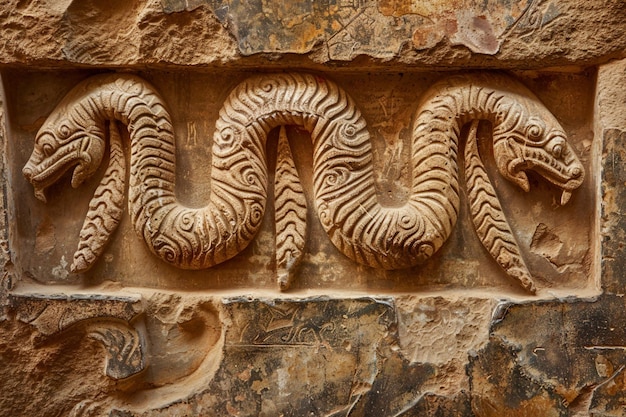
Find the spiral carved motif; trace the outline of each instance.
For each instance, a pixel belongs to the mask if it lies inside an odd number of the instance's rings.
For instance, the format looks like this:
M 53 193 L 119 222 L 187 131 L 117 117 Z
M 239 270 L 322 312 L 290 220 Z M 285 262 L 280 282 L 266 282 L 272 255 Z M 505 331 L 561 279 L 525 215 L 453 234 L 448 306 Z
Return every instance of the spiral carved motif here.
M 179 268 L 196 269 L 210 267 L 235 256 L 250 243 L 258 229 L 265 209 L 268 177 L 265 156 L 265 141 L 270 130 L 280 125 L 299 125 L 310 132 L 313 143 L 313 181 L 315 206 L 323 226 L 337 248 L 355 261 L 377 268 L 393 269 L 409 267 L 424 261 L 439 249 L 449 236 L 458 217 L 459 187 L 457 158 L 461 127 L 470 120 L 483 119 L 492 122 L 494 154 L 499 173 L 527 191 L 529 186 L 524 170 L 532 169 L 563 190 L 562 203 L 583 181 L 584 171 L 558 122 L 530 91 L 512 78 L 499 74 L 474 74 L 447 78 L 431 87 L 422 97 L 416 111 L 411 140 L 411 194 L 402 207 L 386 207 L 379 202 L 375 191 L 370 134 L 365 120 L 352 98 L 333 81 L 308 74 L 290 73 L 258 76 L 244 81 L 231 92 L 220 110 L 213 139 L 210 202 L 203 208 L 184 207 L 175 198 L 175 145 L 171 118 L 162 99 L 151 85 L 137 76 L 122 74 L 99 75 L 88 79 L 74 88 L 55 109 L 37 135 L 35 148 L 23 171 L 39 198 L 45 199 L 44 189 L 60 178 L 62 172 L 77 164 L 72 181 L 74 187 L 95 172 L 104 148 L 106 120 L 117 120 L 128 126 L 130 141 L 129 210 L 134 229 L 155 255 Z

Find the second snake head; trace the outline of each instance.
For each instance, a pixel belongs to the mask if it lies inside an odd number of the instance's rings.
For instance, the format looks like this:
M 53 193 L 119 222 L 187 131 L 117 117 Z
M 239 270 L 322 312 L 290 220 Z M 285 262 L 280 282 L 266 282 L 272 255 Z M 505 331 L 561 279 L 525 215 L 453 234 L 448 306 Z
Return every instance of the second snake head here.
M 104 124 L 88 119 L 81 120 L 71 114 L 62 113 L 62 117 L 55 111 L 52 116 L 48 118 L 37 134 L 34 148 L 28 161 L 22 171 L 27 180 L 33 185 L 36 198 L 46 202 L 45 189 L 57 181 L 70 169 L 74 168 L 71 183 L 74 189 L 96 172 L 102 160 L 105 148 L 104 133 Z

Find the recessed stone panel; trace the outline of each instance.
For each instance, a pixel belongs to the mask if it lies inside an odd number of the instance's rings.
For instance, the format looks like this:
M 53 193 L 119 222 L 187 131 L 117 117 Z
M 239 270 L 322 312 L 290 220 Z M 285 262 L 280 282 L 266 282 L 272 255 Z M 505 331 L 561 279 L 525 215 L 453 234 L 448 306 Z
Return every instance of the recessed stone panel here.
M 483 198 L 478 194 L 468 195 L 482 186 L 470 178 L 463 155 L 470 132 L 469 121 L 451 121 L 449 125 L 458 128 L 458 160 L 450 153 L 451 164 L 459 164 L 457 222 L 434 210 L 432 216 L 445 218 L 436 222 L 449 222 L 450 235 L 429 260 L 408 261 L 394 266 L 383 261 L 396 249 L 383 241 L 380 260 L 373 260 L 370 266 L 350 259 L 355 249 L 338 249 L 326 233 L 316 197 L 315 175 L 332 180 L 333 171 L 315 167 L 316 150 L 309 130 L 294 119 L 281 131 L 271 128 L 262 147 L 267 173 L 262 196 L 267 198 L 266 209 L 259 213 L 261 224 L 255 237 L 239 244 L 230 257 L 211 268 L 194 271 L 174 267 L 154 256 L 133 229 L 123 178 L 119 182 L 119 225 L 89 271 L 72 271 L 75 253 L 79 251 L 81 228 L 90 204 L 97 205 L 100 179 L 113 163 L 108 147 L 99 170 L 76 189 L 70 187 L 70 172 L 47 188 L 45 204 L 35 198 L 34 190 L 21 173 L 34 149 L 34 136 L 50 113 L 63 115 L 53 108 L 79 81 L 89 79 L 92 73 L 76 72 L 68 74 L 7 72 L 7 98 L 15 110 L 16 120 L 10 124 L 11 183 L 15 199 L 16 266 L 26 275 L 42 283 L 83 283 L 92 285 L 111 280 L 129 286 L 171 289 L 219 289 L 250 288 L 275 289 L 281 268 L 277 255 L 281 249 L 275 238 L 282 239 L 274 219 L 281 208 L 280 183 L 274 180 L 279 136 L 286 140 L 295 175 L 301 187 L 292 193 L 302 196 L 302 229 L 305 233 L 298 270 L 291 279 L 291 290 L 332 291 L 336 290 L 393 292 L 443 288 L 464 288 L 519 293 L 520 286 L 497 262 L 482 244 L 473 221 L 480 222 L 468 209 L 471 200 Z M 423 73 L 311 75 L 311 80 L 331 81 L 353 100 L 353 107 L 362 112 L 371 149 L 363 154 L 372 161 L 368 186 L 382 206 L 400 213 L 414 195 L 411 174 L 429 159 L 414 160 L 416 119 L 425 106 L 419 98 L 451 79 L 466 83 L 474 77 L 482 77 L 487 85 L 491 77 L 501 90 L 524 82 L 538 97 L 534 99 L 562 126 L 570 152 L 580 158 L 582 170 L 589 172 L 594 156 L 592 122 L 589 111 L 593 97 L 592 73 L 566 74 L 545 74 L 476 72 L 472 75 Z M 495 168 L 493 124 L 485 114 L 476 131 L 477 151 L 496 201 L 505 202 L 494 213 L 510 224 L 510 231 L 519 244 L 519 251 L 538 290 L 569 293 L 593 286 L 588 277 L 595 258 L 591 242 L 594 219 L 594 183 L 585 180 L 565 205 L 560 205 L 562 189 L 539 174 L 528 176 L 529 192 L 503 177 Z M 198 208 L 211 203 L 211 169 L 213 137 L 219 112 L 231 91 L 251 77 L 251 73 L 195 74 L 152 72 L 138 75 L 155 87 L 171 114 L 176 172 L 172 187 L 178 204 Z M 132 158 L 127 155 L 132 138 L 124 124 L 117 121 L 122 149 L 120 159 L 130 170 L 126 184 L 133 184 Z M 377 232 L 372 225 L 359 240 Z M 236 197 L 246 197 L 243 189 Z M 394 228 L 389 223 L 379 227 Z M 392 231 L 386 239 L 394 239 Z

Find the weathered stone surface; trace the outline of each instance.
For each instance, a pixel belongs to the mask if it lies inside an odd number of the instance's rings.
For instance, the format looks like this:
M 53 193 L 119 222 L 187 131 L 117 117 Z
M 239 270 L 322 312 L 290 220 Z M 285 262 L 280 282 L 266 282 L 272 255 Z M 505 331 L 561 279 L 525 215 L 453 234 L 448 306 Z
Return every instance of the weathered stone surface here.
M 313 298 L 292 300 L 284 299 L 226 298 L 218 306 L 207 299 L 185 299 L 172 295 L 155 293 L 144 299 L 148 319 L 142 327 L 142 343 L 147 343 L 147 370 L 115 385 L 110 384 L 85 364 L 95 360 L 90 348 L 83 353 L 68 348 L 65 339 L 83 348 L 85 343 L 76 343 L 77 332 L 64 332 L 66 338 L 52 339 L 36 330 L 47 328 L 30 321 L 30 327 L 23 326 L 26 314 L 42 298 L 22 296 L 14 298 L 11 318 L 4 322 L 2 351 L 7 375 L 4 388 L 22 376 L 13 365 L 18 358 L 33 379 L 44 379 L 40 387 L 21 387 L 21 395 L 38 395 L 36 390 L 52 389 L 44 377 L 47 372 L 58 372 L 68 378 L 80 375 L 85 391 L 65 400 L 63 408 L 77 415 L 119 415 L 128 416 L 195 415 L 284 416 L 315 415 L 376 415 L 439 416 L 470 415 L 469 390 L 441 386 L 443 365 L 457 366 L 460 374 L 467 362 L 449 365 L 460 358 L 454 352 L 446 359 L 435 361 L 416 361 L 405 356 L 404 346 L 411 337 L 400 337 L 398 329 L 412 324 L 398 321 L 393 299 L 352 298 L 346 299 Z M 45 366 L 31 368 L 41 360 L 26 355 L 33 350 L 58 355 L 65 351 L 76 356 L 76 366 L 67 368 L 63 361 L 53 360 Z M 114 304 L 129 301 L 110 299 L 98 300 L 92 297 L 88 301 L 95 316 L 101 314 L 124 317 L 124 313 L 114 311 Z M 50 309 L 62 311 L 53 304 L 75 303 L 74 307 L 80 314 L 82 301 L 75 302 L 76 297 L 50 298 Z M 23 336 L 27 330 L 38 341 L 33 347 L 10 344 Z M 193 352 L 194 347 L 202 352 L 196 365 L 183 363 Z M 19 402 L 15 399 L 3 398 L 3 409 L 9 409 Z M 440 299 L 419 299 L 423 306 L 441 304 Z M 481 344 L 471 342 L 461 349 L 467 359 L 467 352 Z M 456 307 L 440 309 L 442 316 L 464 304 L 460 299 Z M 101 395 L 88 397 L 89 389 L 101 391 Z M 448 325 L 450 329 L 457 328 L 462 319 L 460 314 L 456 323 Z M 209 329 L 206 341 L 199 335 L 204 328 Z M 473 326 L 472 317 L 467 317 L 466 327 Z M 173 375 L 186 368 L 187 374 Z M 224 327 L 220 334 L 220 321 Z
M 490 333 L 490 342 L 485 348 L 475 353 L 468 368 L 471 385 L 472 408 L 478 416 L 522 416 L 621 415 L 618 406 L 624 397 L 617 387 L 621 382 L 621 372 L 626 364 L 624 320 L 625 303 L 622 297 L 608 295 L 588 300 L 568 299 L 520 304 L 505 303 L 499 306 Z
M 225 332 L 221 356 L 223 358 L 210 383 L 193 395 L 149 412 L 132 412 L 131 415 L 191 415 L 195 414 L 248 416 L 344 415 L 351 412 L 361 416 L 375 411 L 377 415 L 392 415 L 412 405 L 420 396 L 419 387 L 433 372 L 428 365 L 411 365 L 400 357 L 393 347 L 397 344 L 396 320 L 391 300 L 354 299 L 350 300 L 314 299 L 290 300 L 225 299 L 223 321 L 230 324 Z M 128 413 L 132 410 L 118 410 Z
M 626 90 L 622 87 L 626 81 L 626 64 L 623 60 L 605 66 L 599 71 L 598 91 L 596 101 L 596 106 L 598 110 L 598 121 L 595 133 L 603 138 L 601 173 L 600 177 L 602 197 L 602 209 L 600 226 L 602 235 L 601 246 L 602 253 L 601 258 L 601 284 L 604 290 L 611 293 L 620 294 L 626 293 L 626 269 L 623 261 L 626 255 L 624 244 L 626 237 L 626 221 L 622 213 L 622 208 L 626 204 L 624 188 L 626 181 L 626 173 L 624 167 L 626 160 L 624 152 L 626 145 Z
M 0 415 L 93 417 L 212 416 L 626 417 L 626 273 L 624 193 L 626 182 L 626 8 L 622 1 L 490 0 L 327 0 L 323 1 L 213 0 L 50 1 L 8 0 L 0 3 L 0 146 Z
M 89 72 L 47 73 L 6 71 L 7 96 L 18 111 L 11 132 L 17 138 L 8 148 L 13 170 L 26 174 L 12 176 L 17 224 L 16 268 L 41 283 L 97 283 L 113 279 L 126 286 L 180 289 L 276 288 L 281 266 L 278 260 L 280 227 L 270 212 L 280 208 L 282 184 L 271 182 L 278 132 L 270 128 L 287 122 L 306 126 L 284 128 L 302 187 L 289 187 L 288 201 L 307 201 L 297 218 L 308 236 L 296 279 L 292 280 L 291 289 L 412 291 L 418 288 L 502 288 L 508 291 L 576 291 L 594 288 L 588 276 L 593 256 L 589 243 L 593 229 L 593 182 L 583 180 L 593 161 L 592 119 L 586 114 L 594 88 L 588 71 L 577 74 L 549 74 L 521 73 L 516 77 L 490 72 L 443 77 L 433 73 L 375 75 L 289 73 L 250 77 L 248 73 L 220 74 L 143 73 L 141 77 L 115 73 L 91 76 Z M 88 113 L 82 112 L 81 93 L 96 100 L 116 83 L 126 83 L 126 103 L 134 104 L 160 91 L 164 98 L 146 107 L 131 120 L 111 123 L 97 114 L 113 111 L 98 99 Z M 511 113 L 520 106 L 520 124 L 480 122 L 476 129 L 467 130 L 464 106 L 474 106 L 473 121 Z M 46 136 L 65 122 L 79 133 L 83 124 L 102 124 L 100 136 L 73 135 L 71 141 Z M 254 121 L 245 135 L 236 136 L 246 156 L 222 151 L 240 146 L 222 144 L 222 132 L 243 131 L 243 117 Z M 424 146 L 430 138 L 454 130 L 444 152 Z M 543 141 L 525 135 L 534 119 L 549 124 Z M 332 123 L 341 124 L 359 134 L 353 140 L 341 139 Z M 140 120 L 158 124 L 131 134 L 126 131 Z M 80 143 L 87 151 L 69 159 L 65 153 Z M 443 95 L 460 107 L 453 109 L 436 101 Z M 437 170 L 440 159 L 450 158 L 449 170 Z M 509 135 L 519 139 L 513 147 L 501 146 Z M 503 97 L 481 108 L 481 97 Z M 129 165 L 128 181 L 115 167 Z M 550 152 L 556 146 L 568 157 L 559 159 Z M 538 174 L 525 180 L 517 168 Z M 114 148 L 133 147 L 132 157 Z M 142 181 L 158 170 L 159 181 Z M 352 173 L 347 174 L 346 159 L 354 160 Z M 43 148 L 53 146 L 55 153 L 45 157 Z M 449 124 L 436 125 L 435 118 L 449 119 Z M 73 171 L 73 179 L 67 182 L 62 173 Z M 354 102 L 341 101 L 346 94 L 354 95 Z M 128 189 L 130 201 L 128 210 L 123 198 Z M 328 97 L 314 92 L 329 87 Z M 108 141 L 112 156 L 103 158 Z M 158 110 L 171 104 L 169 113 Z M 371 88 L 358 88 L 366 80 Z M 350 120 L 358 109 L 363 115 Z M 212 267 L 209 276 L 201 269 Z M 36 253 L 34 258 L 19 253 Z
M 568 299 L 519 303 L 505 302 L 488 311 L 493 320 L 489 329 L 476 325 L 476 320 L 461 311 L 476 305 L 479 300 L 459 299 L 454 306 L 440 298 L 399 299 L 402 304 L 422 306 L 415 310 L 457 319 L 419 319 L 403 313 L 398 322 L 393 299 L 279 299 L 227 298 L 220 303 L 220 321 L 226 326 L 222 338 L 211 332 L 215 348 L 204 350 L 203 362 L 188 374 L 157 385 L 144 383 L 182 368 L 173 359 L 159 359 L 165 352 L 174 353 L 177 336 L 170 332 L 167 351 L 157 340 L 169 324 L 179 323 L 182 340 L 210 323 L 197 315 L 201 303 L 210 316 L 217 312 L 208 300 L 182 300 L 172 295 L 154 294 L 146 299 L 148 315 L 159 319 L 144 329 L 151 344 L 152 374 L 139 374 L 118 387 L 105 382 L 87 364 L 95 358 L 84 342 L 78 343 L 74 331 L 51 342 L 37 331 L 48 327 L 25 319 L 41 297 L 23 296 L 13 297 L 11 318 L 3 322 L 2 354 L 8 375 L 5 384 L 20 378 L 19 369 L 29 370 L 28 378 L 43 378 L 43 383 L 35 388 L 21 387 L 19 397 L 2 400 L 6 410 L 18 403 L 22 395 L 35 395 L 53 387 L 44 375 L 54 370 L 65 378 L 82 375 L 83 393 L 62 405 L 76 415 L 139 415 L 286 415 L 367 415 L 450 416 L 621 415 L 624 357 L 624 299 L 609 295 L 587 300 Z M 405 356 L 412 336 L 403 336 L 399 329 L 426 325 L 434 329 L 472 329 L 484 339 L 466 344 L 456 352 L 448 350 L 448 358 L 429 359 Z M 92 316 L 108 315 L 133 316 L 132 299 L 81 297 L 49 297 L 50 310 L 64 311 L 54 305 L 72 303 L 79 313 L 82 305 L 91 305 Z M 457 367 L 463 370 L 467 364 L 466 388 L 445 386 L 441 374 Z M 46 366 L 29 367 L 42 359 L 25 356 L 34 351 L 52 356 Z M 30 333 L 35 346 L 9 343 Z M 448 339 L 457 343 L 466 336 L 450 331 Z M 103 390 L 101 396 L 89 398 L 87 388 Z M 67 367 L 64 355 L 75 355 L 75 366 Z M 117 314 L 114 305 L 127 306 Z M 193 338 L 186 341 L 186 346 L 197 342 Z M 421 337 L 432 339 L 426 330 Z
M 10 294 L 6 317 L 1 323 L 0 354 L 0 368 L 5 377 L 0 384 L 3 392 L 11 392 L 16 395 L 0 397 L 0 410 L 18 415 L 51 415 L 92 416 L 107 415 L 114 404 L 127 404 L 129 400 L 136 407 L 149 407 L 174 401 L 205 386 L 212 378 L 223 342 L 218 312 L 211 299 L 206 297 L 183 297 L 163 293 L 147 294 L 145 298 L 137 294 L 100 295 L 72 294 L 20 294 Z M 54 395 L 58 401 L 48 401 Z
M 475 1 L 452 1 L 432 0 L 420 2 L 381 0 L 369 2 L 357 0 L 334 0 L 318 2 L 292 1 L 284 4 L 270 1 L 199 0 L 69 1 L 44 2 L 12 0 L 0 4 L 0 19 L 4 42 L 0 48 L 0 56 L 4 64 L 54 67 L 72 65 L 91 66 L 193 65 L 198 66 L 233 64 L 240 66 L 269 66 L 329 64 L 336 62 L 355 67 L 365 64 L 389 67 L 396 65 L 531 68 L 566 65 L 589 65 L 622 56 L 626 43 L 623 36 L 626 14 L 621 1 L 575 1 L 526 0 L 514 2 L 501 0 Z
M 626 239 L 626 221 L 620 210 L 626 203 L 626 196 L 622 187 L 626 174 L 624 167 L 626 160 L 624 153 L 626 146 L 626 130 L 607 129 L 602 132 L 604 145 L 603 154 L 603 172 L 602 185 L 603 197 L 602 230 L 603 234 L 602 243 L 602 264 L 603 278 L 602 285 L 606 291 L 618 294 L 624 294 L 626 290 L 624 263 L 620 261 L 626 256 L 626 250 L 623 243 Z
M 51 294 L 47 295 L 32 294 L 26 295 L 11 294 L 8 298 L 8 312 L 20 321 L 34 326 L 41 335 L 36 339 L 36 343 L 45 343 L 48 338 L 70 332 L 81 332 L 102 343 L 106 351 L 106 375 L 114 379 L 126 378 L 143 370 L 145 366 L 145 347 L 140 334 L 128 323 L 141 312 L 140 299 L 135 297 L 125 297 L 89 295 L 84 296 L 76 295 Z

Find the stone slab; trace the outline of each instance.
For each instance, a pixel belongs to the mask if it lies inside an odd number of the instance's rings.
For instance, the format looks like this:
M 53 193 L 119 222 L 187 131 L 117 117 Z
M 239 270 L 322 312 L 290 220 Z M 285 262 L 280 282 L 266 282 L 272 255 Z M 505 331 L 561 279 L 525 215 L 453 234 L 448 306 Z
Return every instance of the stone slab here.
M 387 0 L 365 1 L 361 0 L 291 1 L 285 6 L 271 1 L 200 0 L 66 1 L 47 2 L 11 0 L 0 4 L 0 26 L 4 40 L 0 45 L 0 60 L 5 65 L 36 65 L 40 67 L 111 66 L 199 67 L 232 65 L 259 67 L 331 65 L 335 66 L 392 68 L 395 64 L 416 67 L 469 67 L 540 68 L 569 65 L 588 66 L 623 56 L 626 12 L 621 1 L 533 0 L 514 1 L 432 0 L 418 2 Z

